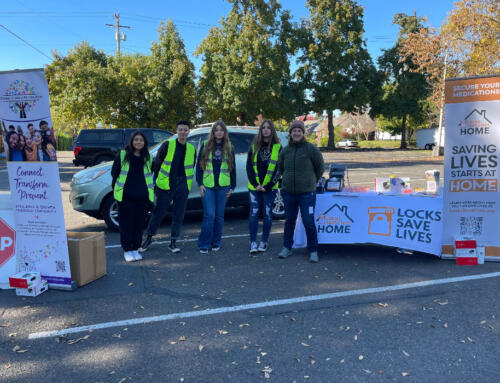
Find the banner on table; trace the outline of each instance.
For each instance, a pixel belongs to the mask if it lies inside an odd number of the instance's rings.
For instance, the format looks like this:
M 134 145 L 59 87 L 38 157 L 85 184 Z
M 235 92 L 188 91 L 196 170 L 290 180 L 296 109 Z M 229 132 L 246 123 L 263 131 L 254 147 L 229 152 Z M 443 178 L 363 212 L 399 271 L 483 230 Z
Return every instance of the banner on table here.
M 48 86 L 42 69 L 20 71 L 0 72 L 0 121 L 6 156 L 17 240 L 17 271 L 38 271 L 53 286 L 67 287 L 72 286 L 59 175 L 56 153 L 56 143 L 50 114 Z
M 402 195 L 403 196 L 369 194 L 339 195 L 326 193 L 317 195 L 315 210 L 315 223 L 318 234 L 318 242 L 322 244 L 373 243 L 425 252 L 436 255 L 441 255 L 442 223 L 442 200 L 439 196 L 435 197 Z M 294 247 L 305 247 L 307 241 L 302 223 L 300 218 L 296 226 L 294 241 Z
M 445 87 L 445 132 L 446 136 L 444 168 L 444 203 L 443 207 L 444 221 L 443 244 L 451 246 L 455 237 L 462 236 L 475 238 L 480 246 L 500 247 L 500 236 L 499 213 L 500 204 L 499 181 L 500 115 L 500 75 L 492 76 L 447 80 Z

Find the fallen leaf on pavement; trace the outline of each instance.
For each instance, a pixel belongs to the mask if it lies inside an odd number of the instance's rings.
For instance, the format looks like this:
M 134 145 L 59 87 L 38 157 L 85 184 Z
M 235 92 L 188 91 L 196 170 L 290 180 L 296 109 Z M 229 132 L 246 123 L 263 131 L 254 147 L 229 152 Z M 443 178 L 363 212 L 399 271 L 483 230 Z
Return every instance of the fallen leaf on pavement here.
M 11 325 L 8 323 L 4 324 L 0 324 L 0 327 L 8 327 Z
M 362 355 L 361 354 L 358 358 L 360 361 L 364 359 L 364 356 Z
M 10 333 L 9 332 L 8 337 L 13 337 L 17 336 L 17 333 Z
M 4 366 L 5 369 L 9 369 L 12 365 L 9 363 L 5 365 Z
M 175 341 L 169 341 L 168 343 L 172 345 L 177 344 L 177 342 Z
M 371 374 L 373 372 L 371 370 L 363 369 L 364 372 L 368 374 Z
M 224 335 L 228 334 L 228 331 L 224 330 L 218 330 L 219 335 Z
M 402 372 L 402 376 L 404 377 L 409 376 L 409 373 L 407 372 Z
M 201 352 L 203 350 L 204 346 L 200 344 L 198 347 L 199 351 Z
M 247 323 L 243 323 L 245 324 L 240 324 L 239 327 L 242 328 L 247 326 L 251 326 Z
M 448 324 L 445 322 L 443 325 L 443 327 L 448 328 Z
M 343 358 L 342 360 L 341 358 L 340 363 L 343 364 L 345 360 Z
M 272 369 L 268 366 L 267 366 L 262 370 L 260 370 L 264 373 L 264 377 L 267 379 L 270 379 L 270 374 L 272 371 Z
M 405 356 L 409 357 L 410 355 L 410 354 L 403 350 L 402 352 Z
M 134 284 L 135 283 L 131 282 L 127 285 L 129 286 L 133 286 Z M 124 379 L 126 379 L 125 377 Z
M 335 275 L 337 278 L 342 280 L 344 278 L 341 274 L 337 273 Z
M 474 342 L 473 339 L 472 339 L 469 337 L 467 337 L 467 340 L 470 342 Z
M 122 383 L 126 381 L 127 380 L 126 376 L 125 378 L 123 378 L 117 383 Z
M 302 342 L 301 341 L 301 345 L 305 347 L 309 347 L 310 345 L 306 343 Z
M 296 319 L 292 317 L 291 316 L 290 321 L 295 322 L 296 322 Z
M 389 304 L 380 302 L 377 304 L 382 307 L 384 307 L 384 308 L 389 306 Z
M 435 300 L 434 301 L 434 302 L 440 305 L 446 305 L 450 302 L 446 301 L 442 302 L 438 299 L 437 299 Z
M 84 337 L 73 339 L 69 339 L 65 342 L 68 344 L 75 344 L 80 342 L 89 338 L 89 335 L 85 335 Z
M 13 351 L 17 353 L 24 353 L 28 351 L 28 349 L 20 349 L 22 348 L 18 345 L 17 345 L 13 347 L 12 350 Z
M 186 340 L 185 336 L 180 336 L 178 339 L 178 341 L 185 341 Z

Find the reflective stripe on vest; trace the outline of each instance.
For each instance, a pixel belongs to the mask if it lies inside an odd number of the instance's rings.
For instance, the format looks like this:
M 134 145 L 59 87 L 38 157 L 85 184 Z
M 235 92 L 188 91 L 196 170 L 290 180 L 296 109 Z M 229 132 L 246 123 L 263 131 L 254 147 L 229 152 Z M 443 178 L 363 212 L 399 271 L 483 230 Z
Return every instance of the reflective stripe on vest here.
M 114 192 L 114 199 L 120 203 L 123 199 L 123 192 L 126 181 L 128 175 L 129 167 L 129 162 L 124 162 L 124 158 L 126 153 L 123 149 L 120 152 L 120 157 L 121 169 L 118 177 L 115 183 Z M 148 192 L 148 199 L 152 202 L 154 202 L 154 186 L 152 170 L 151 171 L 152 163 L 151 157 L 144 165 L 143 171 Z
M 261 183 L 258 176 L 257 159 L 258 153 L 255 153 L 253 159 L 253 169 L 257 183 L 263 186 L 267 185 L 271 182 L 271 178 L 274 173 L 278 159 L 279 152 L 281 145 L 278 143 L 273 144 L 271 155 L 271 158 L 269 162 L 265 177 L 263 182 Z M 249 190 L 256 190 L 249 180 L 248 185 Z M 276 182 L 272 189 L 278 189 L 278 183 Z M 254 147 L 252 144 L 252 153 L 254 153 Z
M 212 188 L 215 186 L 215 182 L 213 169 L 212 158 L 213 160 L 212 153 L 209 153 L 206 165 L 204 166 L 206 167 L 203 173 L 203 185 L 206 187 Z M 228 163 L 228 159 L 226 153 L 223 153 L 223 159 L 221 165 L 219 176 L 219 186 L 221 187 L 230 186 L 230 175 Z M 207 141 L 204 141 L 204 146 L 206 146 Z M 231 148 L 231 142 L 230 144 L 230 150 Z
M 167 153 L 164 160 L 158 173 L 158 177 L 156 181 L 156 185 L 163 190 L 170 190 L 170 174 L 171 166 L 175 152 L 176 144 L 176 140 L 170 140 L 169 143 Z M 186 150 L 184 160 L 184 166 L 188 191 L 190 191 L 194 174 L 195 153 L 195 149 L 193 145 L 186 142 Z

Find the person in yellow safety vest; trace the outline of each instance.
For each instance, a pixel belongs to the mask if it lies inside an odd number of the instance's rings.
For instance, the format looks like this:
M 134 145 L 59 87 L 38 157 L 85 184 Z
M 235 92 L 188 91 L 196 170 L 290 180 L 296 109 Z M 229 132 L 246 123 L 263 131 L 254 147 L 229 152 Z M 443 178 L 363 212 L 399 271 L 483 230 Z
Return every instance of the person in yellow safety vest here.
M 198 246 L 202 254 L 208 253 L 210 247 L 213 252 L 220 250 L 223 225 L 224 221 L 224 211 L 227 199 L 229 198 L 236 185 L 236 166 L 234 152 L 229 137 L 228 131 L 224 123 L 219 120 L 214 123 L 207 141 L 204 142 L 199 154 L 196 169 L 196 179 L 198 183 L 203 204 L 203 220 L 201 230 L 198 239 Z
M 124 257 L 127 262 L 141 260 L 142 256 L 138 252 L 141 243 L 144 226 L 147 216 L 154 199 L 154 185 L 152 169 L 152 160 L 149 153 L 147 137 L 141 132 L 137 131 L 132 134 L 130 141 L 125 150 L 121 150 L 115 159 L 111 170 L 114 198 L 118 203 L 120 238 L 121 244 L 124 251 Z
M 279 173 L 276 165 L 281 151 L 281 145 L 274 126 L 273 122 L 269 120 L 264 120 L 260 125 L 258 133 L 249 149 L 247 158 L 246 169 L 248 180 L 250 207 L 249 227 L 250 235 L 250 254 L 267 251 L 267 244 L 272 224 L 272 208 L 277 194 Z M 263 222 L 262 237 L 259 245 L 257 245 L 257 233 L 259 221 L 260 211 L 263 213 Z
M 171 239 L 168 248 L 173 254 L 181 251 L 177 244 L 183 222 L 188 197 L 194 175 L 194 170 L 196 155 L 196 148 L 190 143 L 186 141 L 190 130 L 190 123 L 185 120 L 181 120 L 176 124 L 177 138 L 174 137 L 163 143 L 159 149 L 153 164 L 153 169 L 156 181 L 156 202 L 147 230 L 147 234 L 139 250 L 141 252 L 146 251 L 150 246 L 152 242 L 152 238 L 156 233 L 170 206 L 172 203 L 172 212 Z

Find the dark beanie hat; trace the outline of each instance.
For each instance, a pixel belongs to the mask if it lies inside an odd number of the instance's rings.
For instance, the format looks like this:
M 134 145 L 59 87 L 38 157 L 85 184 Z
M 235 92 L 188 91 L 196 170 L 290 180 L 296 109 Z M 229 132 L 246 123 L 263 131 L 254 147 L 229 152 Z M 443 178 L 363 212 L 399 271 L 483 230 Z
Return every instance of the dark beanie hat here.
M 289 134 L 295 128 L 300 128 L 303 132 L 305 135 L 305 131 L 304 122 L 300 120 L 296 120 L 292 122 L 289 129 Z

